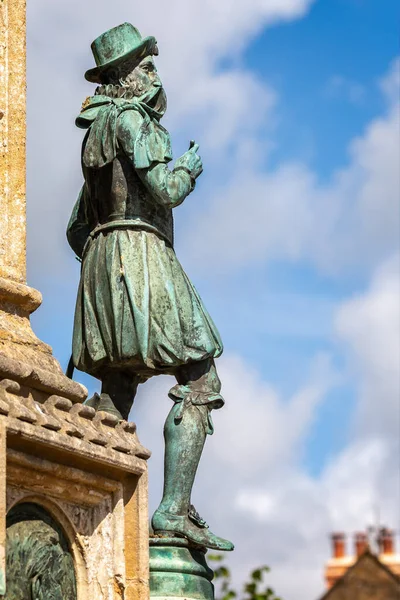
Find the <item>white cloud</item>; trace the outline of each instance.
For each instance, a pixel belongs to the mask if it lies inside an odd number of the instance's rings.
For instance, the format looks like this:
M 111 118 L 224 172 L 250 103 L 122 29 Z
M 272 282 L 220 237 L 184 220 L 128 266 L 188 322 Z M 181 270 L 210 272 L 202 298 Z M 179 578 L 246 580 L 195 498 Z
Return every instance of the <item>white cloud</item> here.
M 323 565 L 329 557 L 328 534 L 333 531 L 345 531 L 350 542 L 353 532 L 376 524 L 378 509 L 386 524 L 397 525 L 397 504 L 399 497 L 398 485 L 393 477 L 396 461 L 389 446 L 383 440 L 365 440 L 350 445 L 327 466 L 320 478 L 313 479 L 298 470 L 287 473 L 283 470 L 280 478 L 271 479 L 264 488 L 244 490 L 237 497 L 237 505 L 246 515 L 253 514 L 257 522 L 257 529 L 274 533 L 269 538 L 268 550 L 273 567 L 270 580 L 282 596 L 290 600 L 317 598 L 323 589 Z M 296 571 L 296 579 L 290 575 Z M 348 551 L 353 551 L 350 545 Z
M 354 373 L 363 374 L 359 387 L 360 402 L 357 421 L 357 428 L 366 434 L 376 432 L 386 436 L 390 434 L 397 438 L 399 433 L 400 415 L 400 271 L 399 256 L 395 255 L 380 266 L 373 278 L 369 289 L 366 294 L 358 296 L 344 303 L 337 315 L 336 324 L 338 335 L 348 346 L 351 367 Z
M 56 25 L 58 43 L 54 50 L 61 52 L 61 44 L 67 44 L 71 29 L 82 37 L 85 44 L 107 29 L 127 20 L 133 22 L 141 31 L 143 35 L 155 35 L 163 49 L 171 57 L 179 58 L 176 64 L 169 68 L 176 70 L 180 68 L 182 61 L 194 62 L 196 66 L 207 60 L 212 63 L 223 55 L 240 53 L 251 38 L 267 27 L 280 22 L 290 21 L 304 16 L 312 4 L 314 0 L 238 0 L 234 3 L 229 0 L 222 0 L 218 3 L 208 0 L 198 3 L 189 3 L 182 0 L 175 0 L 167 4 L 161 0 L 154 0 L 150 9 L 145 3 L 137 3 L 134 8 L 124 0 L 114 0 L 112 7 L 89 0 L 84 5 L 78 0 L 71 0 L 67 5 L 58 5 L 50 0 L 39 0 L 30 13 L 30 26 L 38 38 L 41 27 L 43 14 Z M 71 52 L 77 51 L 72 47 Z
M 289 399 L 284 399 L 272 388 L 263 381 L 259 374 L 239 357 L 229 356 L 219 360 L 220 377 L 223 383 L 223 394 L 227 402 L 223 412 L 215 417 L 218 421 L 218 458 L 224 468 L 240 471 L 244 480 L 253 480 L 278 463 L 290 461 L 298 450 L 298 441 L 304 438 L 312 423 L 316 407 L 323 398 L 327 388 L 331 386 L 335 376 L 327 356 L 321 356 L 316 359 L 310 376 L 310 382 Z M 233 441 L 232 432 L 238 432 Z
M 201 134 L 202 145 L 221 156 L 234 139 L 236 143 L 245 136 L 254 133 L 274 106 L 276 99 L 274 92 L 264 85 L 249 71 L 233 69 L 223 73 L 207 73 L 199 77 L 178 97 L 173 96 L 174 114 L 170 124 L 174 127 L 182 127 L 182 123 L 190 127 L 190 120 L 196 122 L 196 128 Z M 257 111 L 251 108 L 255 98 L 257 103 Z
M 268 259 L 272 259 L 282 256 L 294 260 L 299 259 L 303 253 L 305 240 L 311 235 L 315 219 L 312 209 L 315 202 L 314 179 L 313 174 L 301 165 L 292 164 L 280 167 L 270 175 L 255 171 L 249 166 L 242 170 L 239 166 L 233 165 L 233 176 L 228 185 L 217 188 L 214 196 L 208 204 L 208 210 L 202 207 L 194 229 L 189 233 L 185 249 L 193 261 L 197 260 L 206 266 L 212 259 L 217 270 L 234 269 L 249 264 L 263 263 Z M 202 243 L 207 238 L 207 244 Z
M 337 530 L 350 534 L 357 530 L 364 530 L 367 525 L 375 525 L 380 517 L 380 522 L 396 528 L 399 524 L 398 505 L 400 500 L 399 451 L 400 395 L 399 391 L 400 371 L 399 341 L 400 335 L 399 311 L 400 301 L 398 256 L 393 256 L 377 269 L 366 292 L 344 302 L 338 309 L 335 321 L 338 334 L 348 357 L 348 372 L 352 380 L 358 382 L 357 406 L 353 419 L 351 440 L 345 448 L 328 463 L 319 477 L 311 478 L 296 462 L 278 462 L 273 471 L 269 470 L 265 482 L 259 481 L 251 486 L 245 484 L 235 496 L 235 507 L 269 533 L 268 553 L 265 548 L 265 559 L 273 562 L 271 581 L 287 600 L 303 598 L 299 589 L 305 590 L 304 598 L 316 597 L 321 588 L 322 566 L 328 557 L 327 533 Z M 291 428 L 289 418 L 283 432 Z M 305 440 L 301 435 L 297 443 Z
M 258 564 L 269 561 L 272 566 L 271 583 L 286 600 L 306 600 L 319 597 L 323 590 L 323 568 L 330 555 L 327 535 L 333 531 L 345 531 L 350 542 L 355 531 L 365 531 L 366 527 L 376 524 L 379 514 L 383 523 L 396 527 L 398 523 L 399 486 L 395 476 L 398 471 L 397 449 L 383 440 L 371 438 L 352 443 L 328 465 L 318 479 L 313 479 L 298 468 L 286 469 L 284 465 L 277 466 L 278 473 L 272 476 L 268 473 L 266 483 L 250 488 L 244 488 L 237 494 L 235 503 L 252 532 L 265 531 L 266 541 L 260 553 L 260 541 L 256 546 L 249 563 Z M 245 550 L 251 553 L 251 543 Z M 238 520 L 241 516 L 235 515 L 233 519 Z M 352 552 L 350 543 L 347 551 Z
M 385 114 L 369 123 L 362 135 L 349 144 L 349 163 L 347 167 L 333 174 L 328 184 L 319 183 L 317 175 L 302 163 L 283 163 L 273 170 L 265 172 L 256 166 L 232 164 L 233 175 L 229 184 L 216 189 L 208 204 L 200 209 L 195 231 L 191 230 L 186 246 L 194 262 L 206 264 L 212 259 L 222 271 L 275 258 L 297 261 L 308 261 L 329 274 L 359 267 L 366 269 L 377 264 L 398 247 L 400 218 L 399 207 L 400 186 L 398 165 L 400 161 L 398 100 L 393 92 L 398 65 L 396 60 L 381 86 L 386 96 L 387 106 Z M 206 234 L 208 245 L 201 244 Z

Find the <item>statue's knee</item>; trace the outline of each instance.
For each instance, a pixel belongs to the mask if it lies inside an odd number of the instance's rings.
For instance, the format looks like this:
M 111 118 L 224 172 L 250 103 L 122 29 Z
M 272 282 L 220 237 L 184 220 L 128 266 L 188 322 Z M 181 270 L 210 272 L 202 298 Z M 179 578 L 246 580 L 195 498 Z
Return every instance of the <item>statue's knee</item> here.
M 220 394 L 222 385 L 220 380 L 215 366 L 214 362 L 213 360 L 212 365 L 207 375 L 207 378 L 210 389 L 215 393 Z
M 211 412 L 213 408 L 212 403 L 206 403 L 208 404 L 198 405 L 196 407 L 200 415 L 200 419 L 203 426 L 204 430 L 207 435 L 212 435 L 214 432 L 214 426 L 213 421 L 211 416 Z
M 181 385 L 185 385 L 194 390 L 217 393 L 221 392 L 221 382 L 218 375 L 214 360 L 211 357 L 202 361 L 190 363 L 179 368 L 176 374 L 177 381 Z

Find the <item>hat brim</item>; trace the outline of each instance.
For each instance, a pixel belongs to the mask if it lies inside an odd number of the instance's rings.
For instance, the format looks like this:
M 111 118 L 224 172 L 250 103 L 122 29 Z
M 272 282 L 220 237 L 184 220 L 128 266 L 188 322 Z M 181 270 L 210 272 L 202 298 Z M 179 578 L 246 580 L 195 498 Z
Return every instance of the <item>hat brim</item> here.
M 157 41 L 152 35 L 143 39 L 141 43 L 130 51 L 119 57 L 109 62 L 86 71 L 85 76 L 86 80 L 92 83 L 101 83 L 101 74 L 110 67 L 117 65 L 136 56 L 142 60 L 147 56 L 157 54 Z

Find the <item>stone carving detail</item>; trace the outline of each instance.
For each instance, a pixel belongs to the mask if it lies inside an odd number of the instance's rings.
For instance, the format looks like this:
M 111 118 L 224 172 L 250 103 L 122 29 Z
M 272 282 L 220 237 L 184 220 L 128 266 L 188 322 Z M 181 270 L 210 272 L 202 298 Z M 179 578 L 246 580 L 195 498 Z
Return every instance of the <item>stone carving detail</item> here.
M 92 521 L 91 510 L 86 507 L 71 504 L 67 503 L 62 503 L 61 505 L 65 512 L 72 522 L 75 528 L 81 535 L 85 536 L 89 536 L 91 533 L 91 525 Z
M 1 380 L 1 367 L 0 370 L 0 415 L 7 416 L 7 426 L 10 432 L 18 433 L 22 430 L 32 438 L 37 437 L 45 441 L 52 440 L 57 433 L 56 443 L 60 444 L 65 437 L 65 445 L 74 446 L 74 452 L 80 452 L 102 454 L 109 460 L 119 461 L 125 457 L 129 460 L 130 456 L 145 459 L 149 458 L 150 452 L 140 444 L 136 432 L 136 425 L 127 421 L 121 422 L 114 416 L 102 411 L 96 412 L 94 408 L 80 403 L 75 404 L 68 398 L 35 391 L 18 382 L 7 378 Z
M 44 370 L 39 367 L 32 367 L 20 361 L 0 353 L 0 377 L 9 378 L 15 382 L 31 387 L 34 389 L 41 390 L 49 395 L 54 394 L 61 394 L 73 402 L 82 402 L 86 399 L 87 392 L 86 388 L 80 384 L 71 381 L 63 375 L 59 366 L 55 372 L 51 372 Z M 2 290 L 0 285 L 0 300 Z
M 7 486 L 6 495 L 6 501 L 7 511 L 18 502 L 23 499 L 27 492 L 20 488 L 13 487 L 9 485 Z
M 58 510 L 51 514 L 63 515 L 62 523 L 70 522 L 71 527 L 70 534 L 75 546 L 74 556 L 80 555 L 80 560 L 74 565 L 78 572 L 82 573 L 81 569 L 90 574 L 87 591 L 88 597 L 99 600 L 115 598 L 109 590 L 115 585 L 124 589 L 125 583 L 125 562 L 127 549 L 124 545 L 124 530 L 121 526 L 124 520 L 123 488 L 121 484 L 111 480 L 103 479 L 102 482 L 105 487 L 111 486 L 109 492 L 104 492 L 104 497 L 98 503 L 83 507 L 79 500 L 83 493 L 89 493 L 86 484 L 71 479 L 71 501 L 65 501 L 58 497 L 52 497 L 47 494 L 42 495 L 46 507 L 50 506 L 49 501 Z M 35 506 L 39 512 L 48 513 L 39 507 L 41 503 L 41 495 L 34 492 L 34 500 L 28 480 L 26 488 L 9 485 L 7 491 L 7 504 L 10 517 L 27 506 Z M 7 551 L 13 560 L 28 560 L 25 550 L 33 548 L 37 552 L 37 546 L 33 541 L 47 535 L 47 529 L 40 526 L 28 527 L 30 539 L 25 545 L 21 541 L 21 530 L 25 536 L 27 528 L 20 524 L 12 530 L 12 554 Z M 19 587 L 11 586 L 9 594 L 4 600 L 42 600 L 42 596 L 24 595 L 21 581 Z M 23 478 L 22 471 L 17 475 L 16 461 L 19 453 L 11 453 L 10 470 L 14 470 L 13 477 Z M 55 595 L 43 596 L 43 600 L 59 600 L 59 595 Z M 10 547 L 10 528 L 8 528 L 7 543 Z M 66 591 L 65 600 L 75 600 L 75 596 L 69 597 Z M 11 568 L 11 577 L 15 577 L 15 569 Z M 44 474 L 44 486 L 48 489 Z M 49 559 L 54 560 L 52 554 Z M 45 538 L 49 543 L 49 537 Z M 75 493 L 76 502 L 73 498 Z

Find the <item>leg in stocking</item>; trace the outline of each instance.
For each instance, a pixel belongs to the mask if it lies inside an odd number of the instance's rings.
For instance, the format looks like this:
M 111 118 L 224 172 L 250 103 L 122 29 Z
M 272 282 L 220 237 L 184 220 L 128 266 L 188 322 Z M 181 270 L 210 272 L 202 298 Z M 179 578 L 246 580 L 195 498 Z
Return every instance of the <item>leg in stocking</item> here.
M 96 410 L 103 410 L 115 415 L 120 419 L 127 420 L 137 391 L 138 384 L 142 381 L 140 377 L 128 373 L 115 371 L 110 371 L 102 377 L 102 386 L 99 404 Z
M 233 544 L 212 534 L 205 523 L 191 508 L 191 493 L 195 477 L 204 446 L 207 433 L 212 433 L 210 410 L 223 406 L 223 401 L 220 395 L 220 384 L 213 361 L 209 360 L 186 366 L 180 370 L 176 380 L 180 383 L 169 392 L 175 403 L 167 419 L 164 430 L 165 444 L 165 474 L 163 499 L 152 520 L 154 532 L 162 532 L 185 537 L 192 542 L 210 548 L 221 550 L 233 550 Z

